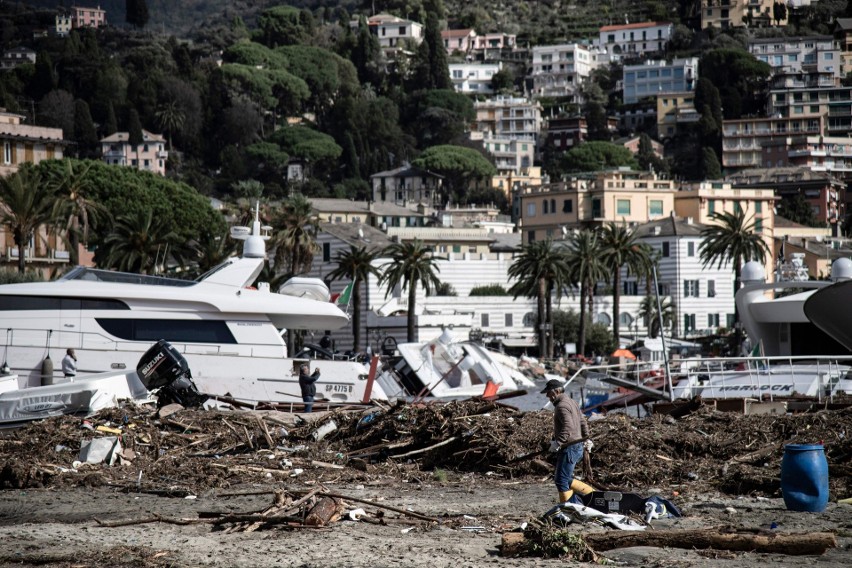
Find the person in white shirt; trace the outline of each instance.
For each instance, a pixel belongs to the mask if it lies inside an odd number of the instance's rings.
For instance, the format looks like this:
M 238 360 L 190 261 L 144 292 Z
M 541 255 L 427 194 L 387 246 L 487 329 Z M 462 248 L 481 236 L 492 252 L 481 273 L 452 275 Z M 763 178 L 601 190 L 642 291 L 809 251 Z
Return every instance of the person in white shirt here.
M 62 361 L 61 367 L 65 377 L 73 380 L 77 372 L 77 360 L 74 348 L 68 348 L 65 356 Z

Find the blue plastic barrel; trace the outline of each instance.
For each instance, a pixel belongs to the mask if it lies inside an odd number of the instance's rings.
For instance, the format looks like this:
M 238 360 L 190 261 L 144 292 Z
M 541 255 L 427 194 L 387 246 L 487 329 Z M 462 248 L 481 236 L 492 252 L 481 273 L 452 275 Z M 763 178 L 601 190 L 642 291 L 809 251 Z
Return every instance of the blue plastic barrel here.
M 808 445 L 791 444 L 786 446 L 781 468 L 781 487 L 784 501 L 788 510 L 807 512 L 821 512 L 825 510 L 828 501 L 829 485 L 828 466 L 823 446 L 818 444 Z

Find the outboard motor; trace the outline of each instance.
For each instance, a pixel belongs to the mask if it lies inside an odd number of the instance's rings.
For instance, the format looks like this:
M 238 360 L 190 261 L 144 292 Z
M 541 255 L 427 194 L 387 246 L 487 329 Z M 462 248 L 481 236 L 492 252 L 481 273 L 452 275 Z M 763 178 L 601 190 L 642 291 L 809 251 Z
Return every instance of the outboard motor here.
M 141 381 L 148 390 L 157 395 L 159 408 L 172 403 L 177 403 L 185 407 L 198 407 L 209 397 L 199 393 L 192 379 L 188 363 L 184 357 L 166 340 L 160 340 L 147 351 L 138 362 L 136 370 Z

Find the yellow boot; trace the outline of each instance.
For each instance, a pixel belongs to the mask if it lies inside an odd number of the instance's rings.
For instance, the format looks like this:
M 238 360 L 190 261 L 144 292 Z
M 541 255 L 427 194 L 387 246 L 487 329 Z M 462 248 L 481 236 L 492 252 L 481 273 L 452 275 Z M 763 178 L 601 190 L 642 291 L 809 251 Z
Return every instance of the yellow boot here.
M 579 480 L 573 479 L 570 486 L 571 490 L 572 490 L 582 495 L 587 495 L 595 491 L 595 488 Z
M 573 491 L 569 489 L 568 491 L 559 491 L 559 503 L 564 503 L 570 500 L 574 492 Z

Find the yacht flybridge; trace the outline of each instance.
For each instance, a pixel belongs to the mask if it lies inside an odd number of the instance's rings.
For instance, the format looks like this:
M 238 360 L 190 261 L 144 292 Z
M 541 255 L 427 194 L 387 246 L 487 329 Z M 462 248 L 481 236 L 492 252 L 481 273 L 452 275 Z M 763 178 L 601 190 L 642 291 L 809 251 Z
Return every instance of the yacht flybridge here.
M 299 279 L 310 286 L 310 298 L 316 298 L 317 287 L 326 288 L 326 302 L 299 296 L 299 286 L 288 286 L 288 294 L 271 292 L 267 283 L 250 288 L 263 268 L 268 227 L 261 227 L 258 211 L 251 227 L 232 227 L 231 237 L 245 241 L 241 258 L 231 258 L 194 281 L 125 273 L 78 267 L 55 282 L 0 285 L 0 341 L 5 338 L 3 358 L 8 373 L 17 374 L 20 389 L 52 382 L 54 376 L 43 377 L 45 358 L 51 357 L 57 367 L 67 348 L 75 348 L 78 360 L 78 375 L 134 369 L 139 357 L 154 343 L 164 338 L 187 359 L 199 391 L 212 395 L 228 396 L 246 402 L 301 402 L 297 368 L 307 360 L 289 358 L 282 334 L 284 329 L 331 330 L 348 324 L 348 316 L 327 299 L 327 288 L 320 280 Z M 358 362 L 346 360 L 306 361 L 321 370 L 316 399 L 334 402 L 360 402 L 364 396 L 368 369 Z M 371 398 L 386 398 L 379 385 L 372 385 Z

